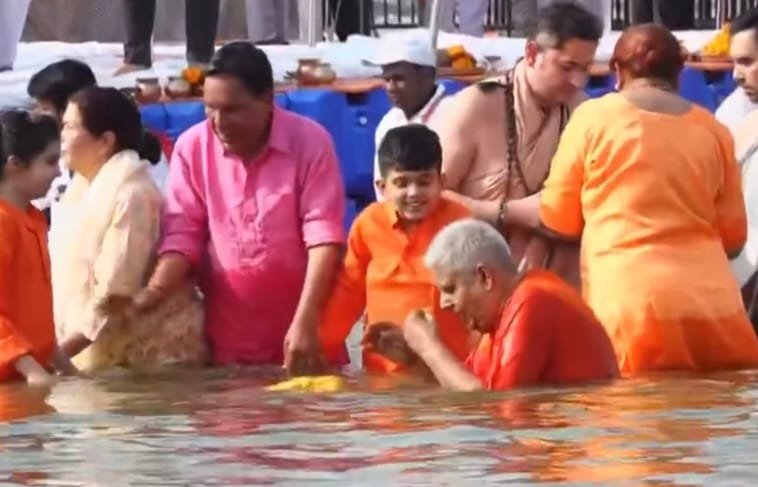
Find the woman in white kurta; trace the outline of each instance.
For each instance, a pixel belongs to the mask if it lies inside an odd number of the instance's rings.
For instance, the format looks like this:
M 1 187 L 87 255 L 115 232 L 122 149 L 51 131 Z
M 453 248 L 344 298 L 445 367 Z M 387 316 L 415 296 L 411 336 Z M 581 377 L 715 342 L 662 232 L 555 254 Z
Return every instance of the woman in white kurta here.
M 144 316 L 135 316 L 130 300 L 143 287 L 155 261 L 154 251 L 159 237 L 161 196 L 150 174 L 148 162 L 141 159 L 137 151 L 141 147 L 144 136 L 137 108 L 129 99 L 113 88 L 90 87 L 73 96 L 63 117 L 62 152 L 67 165 L 76 173 L 57 207 L 60 217 L 51 232 L 51 251 L 56 330 L 62 348 L 82 370 L 93 371 L 110 367 L 150 368 L 170 364 L 204 364 L 206 357 L 201 304 L 192 284 L 188 283 L 159 308 Z

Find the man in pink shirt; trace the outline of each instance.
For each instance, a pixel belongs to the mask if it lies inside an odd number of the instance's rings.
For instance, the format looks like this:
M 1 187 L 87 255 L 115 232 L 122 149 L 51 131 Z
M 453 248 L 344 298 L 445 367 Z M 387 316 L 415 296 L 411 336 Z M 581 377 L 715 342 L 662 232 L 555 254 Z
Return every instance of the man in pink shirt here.
M 162 239 L 156 271 L 136 300 L 138 308 L 147 310 L 194 272 L 205 300 L 206 326 L 215 364 L 284 364 L 293 369 L 307 369 L 318 351 L 317 324 L 323 301 L 337 268 L 344 238 L 343 216 L 346 197 L 331 137 L 318 123 L 275 106 L 272 68 L 264 52 L 247 42 L 233 42 L 216 52 L 204 83 L 204 100 L 208 119 L 181 135 L 174 149 L 166 191 Z

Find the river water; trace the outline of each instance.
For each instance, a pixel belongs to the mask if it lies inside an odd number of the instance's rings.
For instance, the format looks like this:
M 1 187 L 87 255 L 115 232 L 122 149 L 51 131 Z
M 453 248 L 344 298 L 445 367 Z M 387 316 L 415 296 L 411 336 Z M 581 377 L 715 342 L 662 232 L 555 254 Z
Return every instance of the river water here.
M 758 396 L 758 373 L 733 373 L 694 378 L 663 376 L 569 389 L 535 389 L 502 394 L 454 394 L 434 388 L 376 378 L 352 378 L 346 392 L 329 394 L 263 392 L 262 386 L 277 380 L 271 370 L 222 370 L 169 372 L 159 376 L 122 375 L 97 379 L 66 379 L 50 390 L 31 389 L 20 385 L 0 385 L 0 485 L 57 486 L 174 486 L 319 485 L 525 485 L 751 485 L 758 472 L 758 424 L 755 419 Z

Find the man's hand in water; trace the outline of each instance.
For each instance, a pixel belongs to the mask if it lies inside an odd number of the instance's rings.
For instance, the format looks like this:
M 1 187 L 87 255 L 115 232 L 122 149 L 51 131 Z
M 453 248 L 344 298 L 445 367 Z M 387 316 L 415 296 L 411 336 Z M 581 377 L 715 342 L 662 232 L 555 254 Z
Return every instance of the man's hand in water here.
M 14 364 L 15 368 L 21 375 L 25 377 L 27 384 L 31 386 L 37 386 L 48 387 L 53 385 L 56 381 L 56 377 L 47 372 L 31 355 L 25 355 L 18 359 Z
M 321 356 L 320 344 L 318 333 L 317 323 L 313 320 L 308 318 L 296 318 L 291 325 L 284 339 L 284 366 L 290 375 L 294 376 L 307 375 L 314 375 L 323 372 L 324 366 Z
M 402 328 L 394 323 L 384 322 L 378 322 L 369 326 L 363 338 L 362 343 L 367 349 L 382 355 L 394 362 L 405 366 L 410 367 L 418 362 L 418 357 L 408 345 L 407 341 L 404 337 Z
M 63 376 L 76 376 L 80 375 L 79 370 L 73 365 L 68 356 L 64 353 L 60 347 L 56 347 L 51 364 L 54 370 L 59 374 Z

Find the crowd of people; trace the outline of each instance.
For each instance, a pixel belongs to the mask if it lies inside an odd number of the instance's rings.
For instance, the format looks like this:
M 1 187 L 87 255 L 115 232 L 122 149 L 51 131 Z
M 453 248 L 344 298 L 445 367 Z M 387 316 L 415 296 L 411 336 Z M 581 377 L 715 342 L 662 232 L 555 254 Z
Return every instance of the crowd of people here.
M 678 40 L 667 28 L 649 23 L 628 28 L 619 38 L 610 62 L 618 91 L 589 101 L 582 91 L 604 27 L 597 15 L 572 2 L 558 2 L 541 10 L 522 57 L 512 69 L 451 96 L 436 81 L 434 49 L 425 43 L 385 46 L 380 59 L 365 60 L 380 64 L 393 107 L 377 127 L 375 169 L 377 201 L 360 212 L 346 236 L 343 227 L 345 195 L 333 142 L 323 126 L 275 105 L 272 69 L 266 54 L 250 42 L 230 42 L 216 51 L 209 63 L 203 91 L 207 119 L 182 134 L 175 144 L 164 183 L 150 169 L 161 158 L 158 143 L 142 127 L 137 106 L 117 89 L 97 86 L 87 65 L 66 59 L 41 70 L 28 84 L 37 109 L 3 113 L 0 126 L 0 379 L 49 384 L 56 374 L 94 373 L 114 367 L 139 368 L 215 365 L 282 365 L 293 375 L 321 374 L 347 363 L 346 338 L 356 324 L 363 327 L 363 368 L 370 373 L 410 375 L 456 390 L 503 389 L 523 386 L 575 384 L 663 371 L 701 372 L 758 367 L 758 340 L 748 313 L 755 305 L 755 181 L 752 177 L 758 144 L 758 9 L 732 21 L 735 91 L 715 115 L 683 99 L 676 88 L 685 61 Z M 36 207 L 52 203 L 49 237 L 45 215 Z

